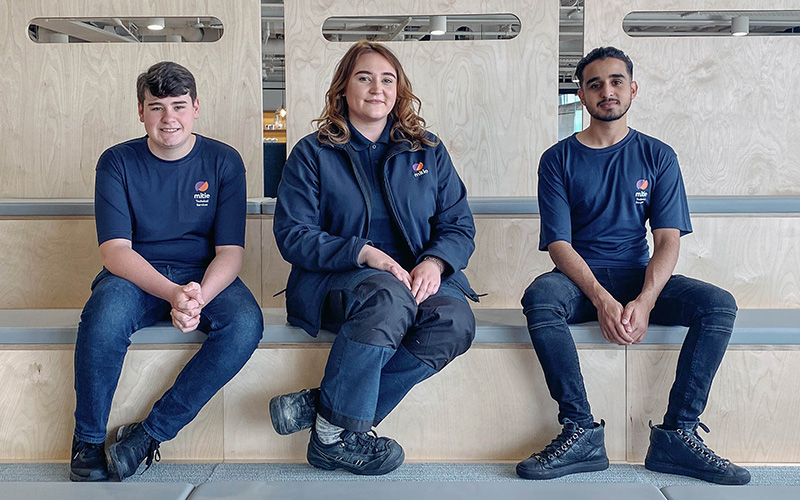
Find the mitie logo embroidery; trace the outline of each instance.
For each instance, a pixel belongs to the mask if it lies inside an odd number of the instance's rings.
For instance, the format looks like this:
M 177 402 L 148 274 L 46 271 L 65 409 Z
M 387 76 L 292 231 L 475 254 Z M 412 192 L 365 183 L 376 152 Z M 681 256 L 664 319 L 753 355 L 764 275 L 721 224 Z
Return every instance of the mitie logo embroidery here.
M 650 183 L 645 179 L 641 179 L 636 182 L 636 187 L 638 191 L 635 194 L 635 202 L 637 205 L 644 204 L 647 198 L 648 194 L 646 190 Z
M 206 207 L 208 206 L 211 195 L 205 192 L 209 189 L 209 185 L 207 181 L 200 181 L 195 184 L 195 191 L 197 191 L 194 196 L 195 203 L 197 207 Z
M 420 162 L 412 165 L 412 169 L 414 172 L 414 176 L 418 178 L 419 177 L 429 172 L 428 170 L 423 168 L 423 164 L 424 163 Z

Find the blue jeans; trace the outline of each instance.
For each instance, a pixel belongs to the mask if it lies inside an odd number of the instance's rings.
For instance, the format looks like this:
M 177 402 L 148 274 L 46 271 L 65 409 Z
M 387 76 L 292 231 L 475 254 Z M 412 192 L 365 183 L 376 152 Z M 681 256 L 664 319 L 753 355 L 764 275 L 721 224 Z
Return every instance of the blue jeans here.
M 80 440 L 92 443 L 103 443 L 106 438 L 106 429 L 113 396 L 116 389 L 131 336 L 135 331 L 169 318 L 171 307 L 168 302 L 145 292 L 132 283 L 103 269 L 92 283 L 92 293 L 81 315 L 75 350 L 76 427 L 75 436 Z M 192 420 L 213 395 L 241 369 L 257 347 L 263 332 L 263 318 L 259 306 L 247 287 L 238 278 L 202 309 L 200 329 L 209 335 L 198 351 L 180 373 L 172 386 L 154 405 L 143 425 L 148 434 L 161 443 L 174 438 L 180 430 Z M 174 283 L 201 282 L 205 268 L 154 267 Z
M 359 270 L 337 274 L 327 295 L 323 309 L 323 327 L 337 334 L 330 353 L 321 385 L 321 394 L 318 411 L 329 422 L 352 431 L 363 432 L 382 421 L 414 386 L 439 371 L 453 359 L 468 349 L 475 335 L 475 319 L 463 293 L 454 286 L 443 283 L 438 292 L 418 305 L 404 284 L 387 272 L 370 269 Z
M 721 362 L 731 335 L 737 309 L 734 298 L 729 292 L 705 282 L 679 275 L 673 275 L 664 287 L 650 315 L 650 323 L 664 325 L 681 325 L 689 327 L 679 355 L 675 380 L 670 391 L 668 407 L 664 419 L 664 426 L 671 429 L 696 426 L 706 405 L 712 381 Z M 593 419 L 585 390 L 576 348 L 567 324 L 597 320 L 596 308 L 576 285 L 565 275 L 556 270 L 537 277 L 524 294 L 522 303 L 533 345 L 543 370 L 551 396 L 559 405 L 559 421 L 568 418 L 584 427 L 590 427 Z M 601 285 L 623 306 L 637 297 L 644 283 L 645 269 L 593 268 L 592 271 Z

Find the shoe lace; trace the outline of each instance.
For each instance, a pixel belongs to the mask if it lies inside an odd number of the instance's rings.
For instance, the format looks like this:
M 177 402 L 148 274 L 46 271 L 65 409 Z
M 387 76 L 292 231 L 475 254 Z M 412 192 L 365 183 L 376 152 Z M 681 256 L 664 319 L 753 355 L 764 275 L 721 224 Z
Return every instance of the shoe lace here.
M 160 462 L 161 457 L 160 452 L 160 443 L 157 441 L 151 439 L 147 451 L 146 459 L 145 461 L 146 467 L 140 475 L 147 471 L 151 466 L 155 462 Z
M 533 454 L 531 457 L 542 463 L 548 462 L 559 456 L 570 448 L 578 439 L 581 435 L 585 433 L 585 429 L 581 427 L 571 427 L 564 426 L 561 433 L 546 446 L 541 452 Z
M 343 443 L 346 443 L 348 450 L 357 453 L 366 453 L 373 452 L 378 442 L 378 438 L 377 433 L 373 430 L 366 432 L 350 432 L 348 436 L 342 436 Z
M 730 462 L 730 461 L 719 456 L 705 444 L 703 440 L 697 432 L 697 428 L 699 427 L 705 431 L 705 433 L 710 433 L 709 428 L 701 422 L 698 422 L 698 426 L 693 428 L 682 429 L 682 428 L 677 429 L 678 434 L 694 449 L 706 458 L 706 460 L 716 465 L 726 468 Z
M 103 446 L 103 444 L 87 443 L 89 442 L 80 441 L 76 444 L 75 448 L 74 459 L 81 455 L 86 455 L 97 450 Z

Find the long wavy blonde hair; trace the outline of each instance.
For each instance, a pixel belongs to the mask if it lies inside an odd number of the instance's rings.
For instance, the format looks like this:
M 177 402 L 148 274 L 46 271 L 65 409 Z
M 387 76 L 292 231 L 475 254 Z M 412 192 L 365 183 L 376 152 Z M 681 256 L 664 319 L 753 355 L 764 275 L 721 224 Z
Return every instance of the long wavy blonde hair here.
M 395 105 L 389 115 L 393 122 L 390 139 L 397 142 L 408 141 L 411 145 L 411 151 L 422 149 L 423 145 L 434 146 L 439 143 L 428 138 L 425 120 L 417 113 L 421 108 L 421 101 L 413 94 L 411 85 L 397 57 L 385 46 L 363 39 L 352 46 L 338 63 L 330 86 L 326 94 L 326 102 L 320 118 L 313 120 L 318 129 L 318 137 L 320 141 L 336 144 L 344 144 L 350 140 L 350 131 L 347 125 L 348 108 L 344 93 L 348 82 L 354 70 L 358 58 L 365 53 L 374 52 L 385 58 L 394 68 L 397 74 L 397 97 Z

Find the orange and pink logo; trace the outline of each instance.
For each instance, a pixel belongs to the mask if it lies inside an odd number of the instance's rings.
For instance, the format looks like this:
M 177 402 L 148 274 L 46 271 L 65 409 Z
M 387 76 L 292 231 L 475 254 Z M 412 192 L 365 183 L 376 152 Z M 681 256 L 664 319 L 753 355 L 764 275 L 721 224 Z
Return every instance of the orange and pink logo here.
M 412 169 L 416 172 L 419 172 L 423 170 L 423 163 L 421 162 L 419 162 L 412 165 Z
M 195 184 L 195 190 L 200 192 L 204 192 L 209 189 L 209 185 L 207 181 L 200 181 Z
M 649 184 L 647 180 L 645 179 L 641 179 L 637 181 L 636 185 L 637 189 L 641 190 L 645 190 L 648 186 Z

